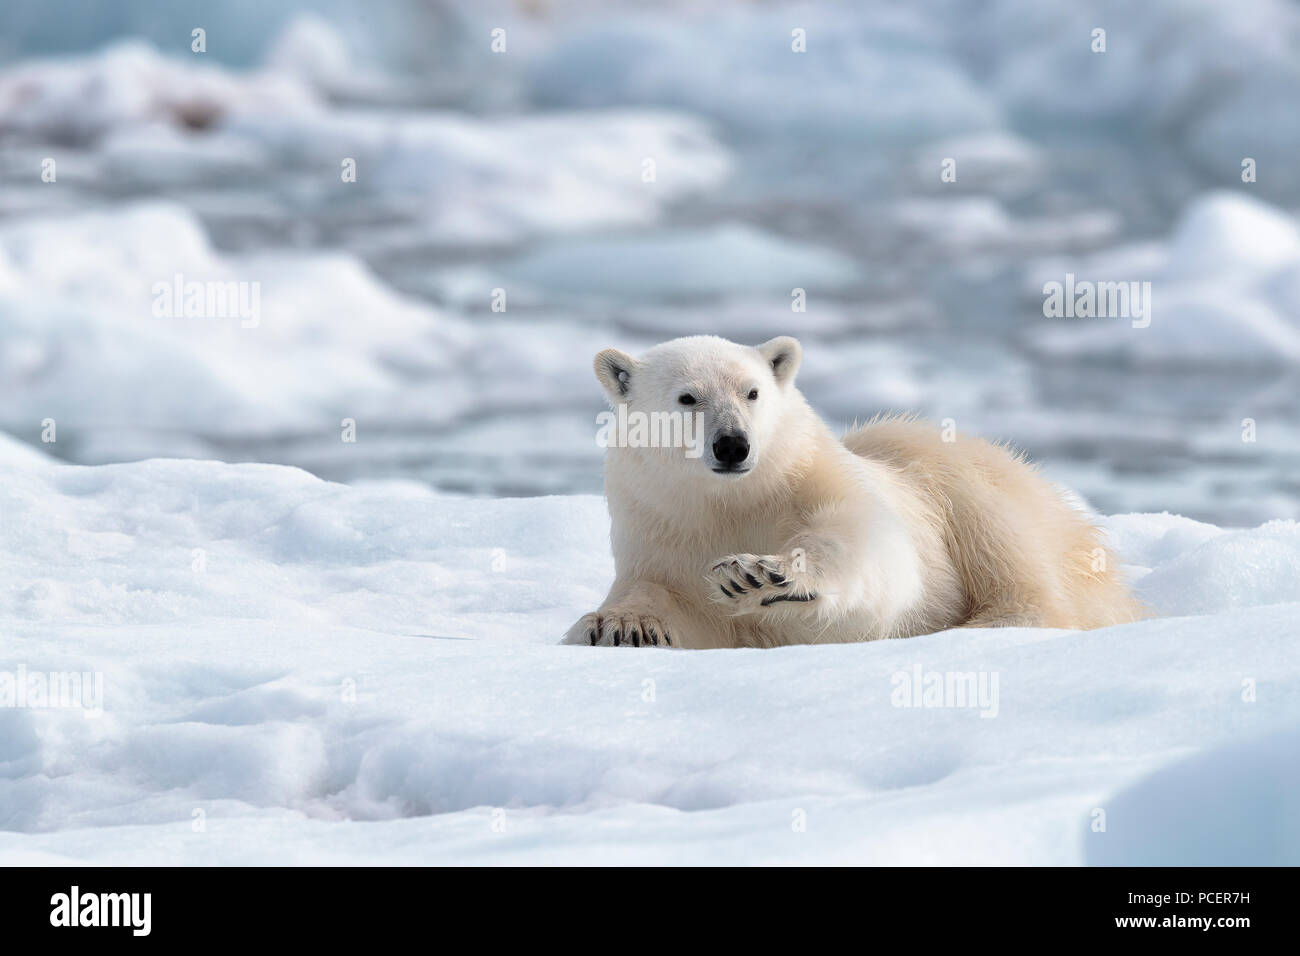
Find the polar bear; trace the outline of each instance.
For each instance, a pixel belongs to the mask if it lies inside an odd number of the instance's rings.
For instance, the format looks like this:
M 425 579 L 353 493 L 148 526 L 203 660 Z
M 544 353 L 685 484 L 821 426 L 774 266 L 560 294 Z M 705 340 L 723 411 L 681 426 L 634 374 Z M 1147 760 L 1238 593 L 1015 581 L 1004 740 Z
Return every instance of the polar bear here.
M 937 427 L 909 417 L 882 417 L 837 439 L 794 385 L 803 352 L 797 339 L 781 336 L 752 349 L 714 336 L 689 336 L 658 345 L 638 359 L 612 348 L 595 356 L 595 373 L 621 422 L 682 420 L 675 442 L 654 442 L 626 427 L 607 445 L 605 478 L 616 578 L 602 606 L 573 624 L 565 643 L 698 648 L 762 647 L 905 637 L 953 627 L 1031 626 L 1084 629 L 1134 620 L 1141 614 L 1096 526 L 1019 456 L 978 438 L 946 435 Z

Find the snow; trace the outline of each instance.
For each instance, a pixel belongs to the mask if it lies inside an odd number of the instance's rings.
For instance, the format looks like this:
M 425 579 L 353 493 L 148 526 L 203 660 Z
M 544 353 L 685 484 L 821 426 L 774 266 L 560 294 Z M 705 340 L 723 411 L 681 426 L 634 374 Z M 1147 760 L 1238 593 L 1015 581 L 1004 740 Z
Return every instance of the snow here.
M 344 254 L 269 253 L 227 258 L 212 250 L 201 227 L 185 209 L 165 204 L 148 204 L 119 211 L 8 223 L 0 228 L 0 250 L 22 277 L 18 289 L 0 297 L 0 336 L 8 343 L 3 360 L 7 421 L 34 423 L 45 417 L 78 422 L 89 442 L 96 427 L 131 422 L 148 428 L 201 430 L 215 422 L 236 433 L 300 426 L 316 417 L 320 403 L 359 413 L 364 395 L 395 386 L 396 379 L 381 361 L 384 349 L 409 344 L 416 331 L 438 322 L 432 311 L 404 303 L 377 283 L 355 259 Z M 259 315 L 158 315 L 156 285 L 170 286 L 178 274 L 185 281 L 259 283 Z
M 1087 860 L 1092 865 L 1142 866 L 1161 865 L 1198 866 L 1293 866 L 1300 857 L 1300 833 L 1295 796 L 1300 779 L 1300 729 L 1291 729 L 1224 745 L 1164 768 L 1117 795 L 1111 805 L 1116 823 L 1087 844 Z M 1216 825 L 1223 820 L 1233 821 L 1229 827 Z
M 885 3 L 548 3 L 545 17 L 509 0 L 394 7 L 238 5 L 206 11 L 210 53 L 191 54 L 184 10 L 85 18 L 79 0 L 55 0 L 7 15 L 0 93 L 0 430 L 0 633 L 0 674 L 90 668 L 106 677 L 102 715 L 0 707 L 0 860 L 54 862 L 1295 862 L 1298 557 L 1297 518 L 1295 393 L 1300 353 L 1299 122 L 1300 12 L 1285 0 L 1152 0 L 1098 12 L 1065 0 Z M 1230 528 L 1169 514 L 1119 514 L 1103 519 L 1156 619 L 1099 633 L 955 632 L 890 644 L 717 654 L 556 647 L 560 633 L 601 599 L 612 572 L 602 503 L 572 493 L 599 487 L 590 355 L 706 331 L 749 342 L 794 332 L 806 347 L 800 388 L 835 427 L 885 409 L 917 412 L 1026 447 L 1051 475 L 1109 511 L 1177 510 Z M 1151 281 L 1153 321 L 1042 318 L 1043 285 L 1070 272 L 1082 281 Z M 999 714 L 890 706 L 893 676 L 922 669 L 999 675 Z M 155 315 L 155 288 L 175 278 L 258 284 L 258 320 Z M 278 465 L 224 465 L 203 459 L 287 461 L 333 477 L 386 477 L 342 486 Z M 425 485 L 493 494 L 563 493 L 565 497 L 483 500 L 433 493 Z M 491 53 L 488 29 L 508 30 L 509 55 Z M 39 180 L 44 158 L 57 158 L 57 182 Z M 1107 53 L 1090 50 L 1096 26 L 1108 30 Z M 1258 182 L 1241 182 L 1243 158 L 1257 161 Z
M 1268 205 L 1248 196 L 1224 192 L 1209 194 L 1188 209 L 1176 227 L 1170 248 L 1171 272 L 1188 277 L 1209 273 L 1218 274 L 1240 271 L 1266 273 L 1272 269 L 1300 261 L 1300 233 L 1293 219 Z
M 480 117 L 446 111 L 332 108 L 313 89 L 346 73 L 338 38 L 310 19 L 294 21 L 270 53 L 271 68 L 246 75 L 161 56 L 155 49 L 135 41 L 75 59 L 24 62 L 0 72 L 0 132 L 97 147 L 100 172 L 108 181 L 124 185 L 204 184 L 218 174 L 263 176 L 269 167 L 303 176 L 315 190 L 330 187 L 335 197 L 350 197 L 342 192 L 341 163 L 346 158 L 356 162 L 355 182 L 347 183 L 351 193 L 384 196 L 417 217 L 428 235 L 449 243 L 516 241 L 545 231 L 653 223 L 666 205 L 718 184 L 730 171 L 730 156 L 698 118 L 656 108 L 585 113 L 580 124 L 571 113 Z M 648 158 L 656 162 L 656 181 L 642 182 L 642 164 Z M 335 173 L 312 186 L 326 168 Z
M 566 625 L 600 600 L 613 572 L 600 498 L 469 499 L 436 494 L 413 482 L 328 483 L 291 467 L 174 460 L 95 466 L 53 465 L 4 453 L 0 482 L 1 674 L 102 673 L 102 713 L 89 717 L 78 708 L 0 707 L 0 860 L 7 863 L 576 863 L 580 862 L 1171 863 L 1210 859 L 1300 863 L 1295 831 L 1294 729 L 1300 725 L 1300 526 L 1288 520 L 1232 531 L 1170 515 L 1121 515 L 1103 521 L 1156 617 L 1136 624 L 1084 633 L 1023 629 L 957 631 L 879 644 L 719 652 L 558 646 Z M 899 681 L 920 673 L 970 673 L 998 680 L 990 707 L 899 707 Z M 1097 808 L 1106 811 L 1106 831 L 1091 830 Z
M 1041 294 L 1043 281 L 1063 282 L 1067 272 L 1089 282 L 1151 283 L 1150 326 L 1133 328 L 1127 317 L 1077 318 L 1033 330 L 1029 343 L 1037 352 L 1053 356 L 1121 357 L 1146 364 L 1206 366 L 1223 365 L 1300 365 L 1300 231 L 1292 217 L 1256 198 L 1220 190 L 1200 197 L 1185 210 L 1168 242 L 1136 244 L 1075 259 L 1054 258 L 1034 263 L 1027 269 L 1026 292 Z
M 0 465 L 12 466 L 17 465 L 31 465 L 52 463 L 52 459 L 39 450 L 32 446 L 4 433 L 0 433 Z
M 47 416 L 56 420 L 81 461 L 115 460 L 165 447 L 171 454 L 209 456 L 224 442 L 324 427 L 336 437 L 343 418 L 389 429 L 423 427 L 452 420 L 471 404 L 478 408 L 516 402 L 518 384 L 531 378 L 538 393 L 580 395 L 585 392 L 567 366 L 545 357 L 595 352 L 606 344 L 598 334 L 550 323 L 502 321 L 486 328 L 465 317 L 396 294 L 350 253 L 277 251 L 225 254 L 213 249 L 192 213 L 174 204 L 152 202 L 105 211 L 11 221 L 0 226 L 0 393 L 0 423 L 25 436 Z M 156 284 L 171 286 L 177 274 L 187 281 L 257 283 L 258 315 L 156 315 Z M 483 287 L 479 308 L 488 301 L 491 285 Z

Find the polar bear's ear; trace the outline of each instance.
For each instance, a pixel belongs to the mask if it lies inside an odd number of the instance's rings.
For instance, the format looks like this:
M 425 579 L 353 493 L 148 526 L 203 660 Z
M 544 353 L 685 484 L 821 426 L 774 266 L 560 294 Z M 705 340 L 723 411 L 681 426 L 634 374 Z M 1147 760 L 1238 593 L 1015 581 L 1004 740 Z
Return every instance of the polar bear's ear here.
M 792 383 L 801 363 L 802 349 L 800 344 L 794 337 L 782 336 L 773 339 L 757 347 L 758 352 L 765 358 L 772 370 L 777 383 L 784 384 Z
M 604 349 L 596 355 L 593 363 L 596 377 L 613 403 L 618 403 L 627 396 L 631 376 L 639 363 L 633 357 L 616 349 Z

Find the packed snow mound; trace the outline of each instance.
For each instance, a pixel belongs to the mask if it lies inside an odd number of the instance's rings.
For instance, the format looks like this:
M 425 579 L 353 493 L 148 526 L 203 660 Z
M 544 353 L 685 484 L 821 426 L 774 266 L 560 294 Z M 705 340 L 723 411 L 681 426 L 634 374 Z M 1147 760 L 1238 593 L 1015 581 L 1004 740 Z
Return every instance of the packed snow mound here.
M 1043 296 L 1046 282 L 1064 283 L 1071 274 L 1076 289 L 1116 283 L 1141 296 L 1141 284 L 1147 282 L 1150 293 L 1145 315 L 1053 319 L 1049 326 L 1032 330 L 1029 345 L 1041 354 L 1058 357 L 1126 358 L 1148 364 L 1237 365 L 1300 365 L 1300 232 L 1293 218 L 1257 199 L 1237 193 L 1214 192 L 1197 199 L 1184 213 L 1168 243 L 1149 243 L 1109 250 L 1077 259 L 1039 260 L 1027 269 L 1026 294 Z
M 1253 529 L 1224 529 L 1175 515 L 1119 515 L 1107 519 L 1107 528 L 1120 554 L 1124 555 L 1141 576 L 1137 591 L 1148 606 L 1161 615 L 1215 614 L 1229 609 L 1300 602 L 1300 524 L 1293 520 L 1273 520 Z
M 53 463 L 53 459 L 34 446 L 4 433 L 0 433 L 0 466 L 30 466 Z
M 17 288 L 0 296 L 0 388 L 10 425 L 53 417 L 92 440 L 95 428 L 132 424 L 142 428 L 263 432 L 302 426 L 352 405 L 360 413 L 375 395 L 397 387 L 398 378 L 385 362 L 385 353 L 401 350 L 418 362 L 421 334 L 438 324 L 437 313 L 394 296 L 353 258 L 343 254 L 272 253 L 225 257 L 213 250 L 191 212 L 169 204 L 148 204 L 119 211 L 6 223 L 0 230 L 0 249 L 20 278 Z M 423 357 L 434 363 L 434 349 L 428 344 Z
M 1201 198 L 1186 211 L 1177 225 L 1171 241 L 1169 270 L 1172 274 L 1184 277 L 1219 275 L 1232 272 L 1267 274 L 1270 270 L 1300 262 L 1300 230 L 1290 216 L 1252 197 L 1236 193 L 1212 192 Z
M 407 482 L 341 486 L 283 466 L 157 460 L 92 468 L 31 463 L 0 468 L 0 685 L 0 702 L 19 676 L 37 690 L 53 675 L 87 674 L 82 693 L 58 706 L 0 706 L 0 861 L 128 863 L 422 863 L 732 862 L 982 863 L 1183 862 L 1205 839 L 1205 818 L 1153 832 L 1140 823 L 1187 794 L 1165 768 L 1217 745 L 1242 746 L 1249 756 L 1194 769 L 1198 780 L 1218 766 L 1254 766 L 1286 744 L 1249 742 L 1300 723 L 1299 529 L 1292 522 L 1233 532 L 1166 515 L 1108 518 L 1106 526 L 1149 603 L 1168 616 L 1102 631 L 960 630 L 900 641 L 749 652 L 558 646 L 567 624 L 599 602 L 613 574 L 604 504 L 596 497 L 476 500 L 442 496 Z M 1294 797 L 1294 781 L 1282 770 L 1205 796 L 1216 826 L 1253 847 Z M 929 674 L 971 692 L 926 702 Z M 1251 862 L 1296 862 L 1294 840 Z M 1088 830 L 1096 808 L 1108 812 L 1104 837 Z
M 184 207 L 152 201 L 118 209 L 73 215 L 7 220 L 0 229 L 0 254 L 12 267 L 19 293 L 95 301 L 135 298 L 148 304 L 154 281 L 187 272 L 194 276 L 223 278 L 227 267 L 210 246 L 202 227 Z
M 1300 727 L 1222 746 L 1162 769 L 1117 795 L 1108 805 L 1106 828 L 1088 832 L 1085 839 L 1087 861 L 1094 865 L 1142 866 L 1165 865 L 1194 866 L 1293 866 L 1300 857 L 1300 818 L 1297 814 L 1300 789 Z
M 0 424 L 30 439 L 39 422 L 53 417 L 61 430 L 59 451 L 83 461 L 121 460 L 134 450 L 119 443 L 131 435 L 144 451 L 213 456 L 227 443 L 258 435 L 339 429 L 345 417 L 365 428 L 417 427 L 451 421 L 471 407 L 480 411 L 518 403 L 521 385 L 552 396 L 582 396 L 588 381 L 562 362 L 541 360 L 562 351 L 597 352 L 605 343 L 595 330 L 560 329 L 546 321 L 502 321 L 485 326 L 394 293 L 354 256 L 339 252 L 263 252 L 226 255 L 212 248 L 192 212 L 168 203 L 147 203 L 99 212 L 5 222 L 0 235 Z M 485 286 L 479 302 L 486 303 L 491 286 Z

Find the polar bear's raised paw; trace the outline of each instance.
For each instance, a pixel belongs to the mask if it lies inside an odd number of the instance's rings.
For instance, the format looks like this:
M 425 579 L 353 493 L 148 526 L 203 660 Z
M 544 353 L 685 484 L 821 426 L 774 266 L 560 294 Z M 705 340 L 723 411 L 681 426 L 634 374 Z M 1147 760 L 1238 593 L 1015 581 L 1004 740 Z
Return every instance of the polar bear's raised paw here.
M 733 554 L 713 566 L 706 577 L 712 586 L 711 595 L 714 601 L 728 607 L 735 613 L 750 613 L 759 609 L 790 602 L 806 604 L 817 601 L 817 594 L 799 583 L 789 569 L 787 561 L 778 555 Z

